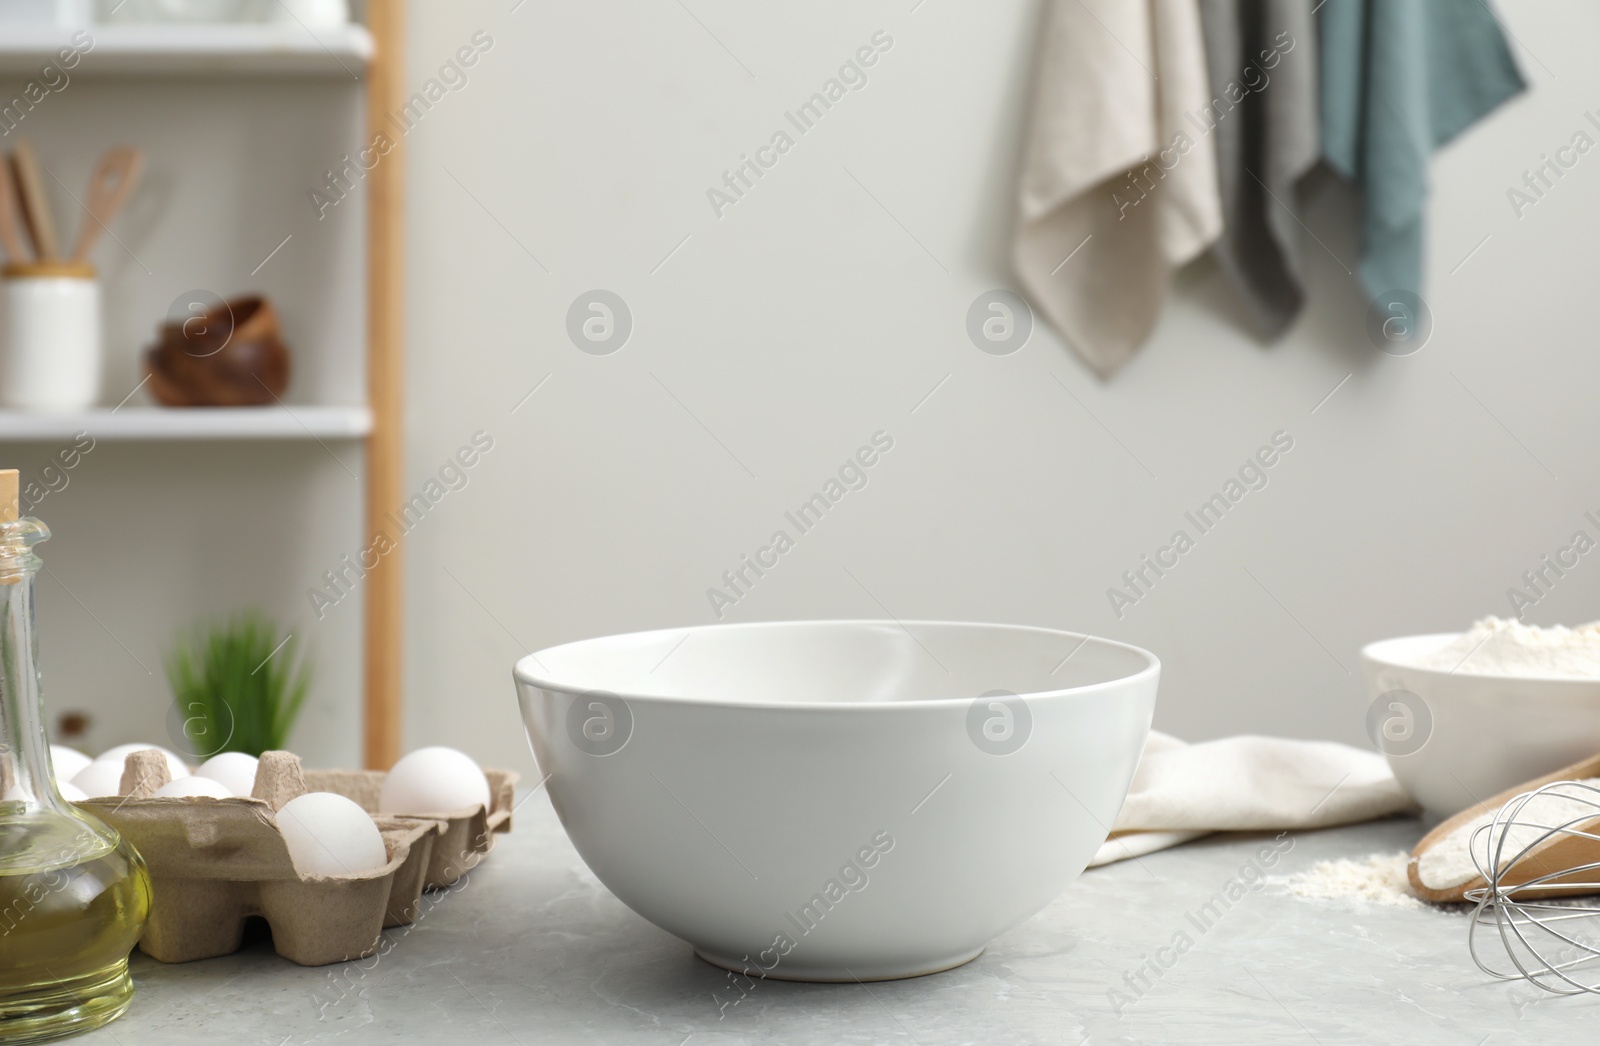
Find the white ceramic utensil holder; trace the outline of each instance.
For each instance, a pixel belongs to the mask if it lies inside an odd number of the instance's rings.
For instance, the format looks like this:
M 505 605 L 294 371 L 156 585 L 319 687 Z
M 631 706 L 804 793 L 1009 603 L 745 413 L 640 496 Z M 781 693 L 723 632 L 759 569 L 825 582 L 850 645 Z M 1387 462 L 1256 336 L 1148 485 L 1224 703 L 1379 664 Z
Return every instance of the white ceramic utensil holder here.
M 102 362 L 99 282 L 91 265 L 69 263 L 8 264 L 0 275 L 0 406 L 24 410 L 74 410 L 92 406 L 99 398 Z
M 92 22 L 93 0 L 0 0 L 0 25 L 13 26 L 25 25 L 72 29 L 88 25 Z
M 348 0 L 278 0 L 268 8 L 268 19 L 271 23 L 311 29 L 335 29 L 350 23 L 350 13 Z

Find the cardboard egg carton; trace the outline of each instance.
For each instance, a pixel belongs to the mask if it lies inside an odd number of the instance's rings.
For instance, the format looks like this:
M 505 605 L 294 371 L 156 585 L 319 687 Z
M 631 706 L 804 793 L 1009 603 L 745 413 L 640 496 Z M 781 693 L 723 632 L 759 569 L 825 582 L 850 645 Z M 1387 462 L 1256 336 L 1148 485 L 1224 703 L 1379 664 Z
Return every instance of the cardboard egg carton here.
M 494 846 L 494 835 L 510 831 L 514 800 L 514 788 L 521 775 L 511 771 L 484 769 L 490 791 L 490 806 L 486 809 L 478 806 L 452 811 L 410 812 L 406 816 L 440 822 L 443 826 L 433 845 L 425 880 L 426 890 L 452 886 L 481 861 Z M 375 818 L 380 818 L 379 799 L 387 772 L 364 770 L 306 770 L 303 775 L 308 790 L 333 792 L 354 801 Z
M 246 919 L 259 915 L 269 924 L 276 953 L 300 965 L 315 966 L 371 956 L 377 949 L 382 930 L 414 921 L 436 844 L 448 825 L 430 818 L 375 817 L 389 860 L 380 869 L 351 875 L 303 877 L 295 868 L 272 815 L 289 800 L 310 790 L 296 755 L 270 751 L 261 757 L 252 796 L 215 799 L 206 797 L 154 798 L 153 793 L 171 778 L 164 756 L 152 749 L 127 756 L 119 796 L 87 800 L 79 804 L 115 828 L 137 848 L 149 868 L 153 910 L 139 945 L 140 950 L 160 962 L 184 962 L 232 953 L 241 946 Z

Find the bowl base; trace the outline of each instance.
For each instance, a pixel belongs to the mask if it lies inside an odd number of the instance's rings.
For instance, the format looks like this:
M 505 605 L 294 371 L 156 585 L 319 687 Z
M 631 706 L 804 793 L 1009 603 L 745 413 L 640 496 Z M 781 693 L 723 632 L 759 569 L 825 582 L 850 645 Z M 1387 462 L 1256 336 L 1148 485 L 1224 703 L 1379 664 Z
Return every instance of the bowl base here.
M 694 955 L 709 964 L 749 978 L 816 983 L 857 983 L 906 979 L 935 974 L 959 967 L 975 959 L 983 953 L 986 945 L 952 957 L 918 962 L 902 966 L 894 965 L 851 967 L 821 965 L 813 966 L 784 962 L 764 971 L 750 960 L 728 958 L 694 947 Z

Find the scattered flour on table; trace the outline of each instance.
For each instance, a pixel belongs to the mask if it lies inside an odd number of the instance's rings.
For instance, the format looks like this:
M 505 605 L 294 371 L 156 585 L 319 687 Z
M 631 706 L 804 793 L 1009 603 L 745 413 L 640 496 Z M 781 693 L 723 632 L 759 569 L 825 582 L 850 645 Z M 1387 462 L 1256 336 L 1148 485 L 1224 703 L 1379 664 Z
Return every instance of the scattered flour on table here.
M 1302 897 L 1323 900 L 1354 900 L 1378 905 L 1407 908 L 1425 907 L 1412 891 L 1405 871 L 1410 854 L 1402 851 L 1393 854 L 1380 853 L 1359 859 L 1341 859 L 1320 862 L 1307 871 L 1290 876 L 1284 883 L 1289 893 Z
M 1498 849 L 1508 866 L 1522 850 L 1549 833 L 1555 826 L 1600 816 L 1600 794 L 1571 787 L 1569 795 L 1549 791 L 1531 799 L 1518 811 L 1512 824 L 1498 832 L 1485 831 L 1477 841 L 1478 859 L 1488 868 L 1491 848 Z M 1480 877 L 1470 849 L 1475 830 L 1494 822 L 1499 809 L 1486 812 L 1462 825 L 1419 857 L 1418 876 L 1431 889 L 1449 889 Z M 1590 778 L 1574 784 L 1600 789 L 1600 778 Z
M 1559 626 L 1549 628 L 1527 625 L 1517 620 L 1489 617 L 1477 622 L 1471 629 L 1418 660 L 1417 667 L 1449 672 L 1459 669 L 1479 675 L 1526 676 L 1548 678 L 1600 678 L 1600 621 L 1571 628 Z

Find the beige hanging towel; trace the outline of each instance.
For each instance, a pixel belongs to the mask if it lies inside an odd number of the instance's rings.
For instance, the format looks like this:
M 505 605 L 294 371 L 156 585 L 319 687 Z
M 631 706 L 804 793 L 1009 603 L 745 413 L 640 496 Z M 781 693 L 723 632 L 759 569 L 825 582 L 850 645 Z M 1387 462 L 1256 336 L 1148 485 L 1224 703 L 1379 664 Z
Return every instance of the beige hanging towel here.
M 1035 306 L 1100 376 L 1112 375 L 1146 339 L 1154 324 L 1172 272 L 1208 248 L 1222 232 L 1222 212 L 1213 142 L 1188 115 L 1201 113 L 1211 101 L 1197 0 L 1048 0 L 1019 196 L 1020 218 L 1014 257 L 1020 281 Z

